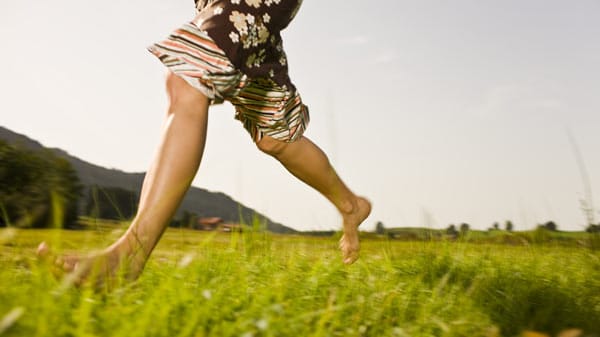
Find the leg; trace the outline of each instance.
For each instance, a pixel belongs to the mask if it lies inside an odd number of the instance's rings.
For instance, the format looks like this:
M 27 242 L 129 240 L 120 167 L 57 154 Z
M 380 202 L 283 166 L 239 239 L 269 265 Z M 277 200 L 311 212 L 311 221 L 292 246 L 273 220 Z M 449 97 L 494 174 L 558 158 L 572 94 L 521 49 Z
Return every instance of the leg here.
M 342 216 L 344 234 L 340 242 L 340 247 L 342 251 L 344 262 L 348 264 L 353 263 L 358 257 L 359 246 L 358 227 L 368 216 L 371 210 L 371 203 L 364 198 L 356 196 L 344 183 L 337 174 L 323 151 L 306 137 L 302 137 L 294 142 L 288 143 L 277 140 L 266 135 L 256 144 L 260 150 L 272 156 L 282 163 L 287 170 L 299 179 L 318 191 L 334 204 Z
M 135 279 L 141 272 L 146 261 L 174 214 L 198 169 L 204 148 L 207 127 L 208 99 L 182 79 L 169 71 L 166 84 L 170 103 L 160 144 L 150 168 L 145 177 L 142 190 L 138 212 L 126 233 L 116 242 L 99 253 L 83 258 L 72 257 L 60 259 L 61 267 L 66 271 L 77 271 L 77 283 L 83 280 L 92 273 L 91 266 L 98 269 L 94 271 L 99 278 L 112 277 L 119 267 L 124 268 L 129 278 Z M 47 252 L 47 247 L 41 244 L 38 252 L 43 255 Z

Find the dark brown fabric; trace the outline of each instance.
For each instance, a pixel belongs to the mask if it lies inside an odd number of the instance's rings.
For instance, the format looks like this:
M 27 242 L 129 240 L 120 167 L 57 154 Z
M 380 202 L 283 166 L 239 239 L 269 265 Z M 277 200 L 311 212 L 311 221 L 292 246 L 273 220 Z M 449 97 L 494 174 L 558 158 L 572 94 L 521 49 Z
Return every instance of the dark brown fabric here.
M 280 32 L 287 27 L 295 15 L 301 4 L 302 0 L 195 0 L 198 15 L 195 19 L 196 24 L 212 38 L 215 42 L 225 53 L 233 65 L 250 78 L 269 78 L 277 84 L 290 90 L 295 89 L 289 78 L 287 61 Z

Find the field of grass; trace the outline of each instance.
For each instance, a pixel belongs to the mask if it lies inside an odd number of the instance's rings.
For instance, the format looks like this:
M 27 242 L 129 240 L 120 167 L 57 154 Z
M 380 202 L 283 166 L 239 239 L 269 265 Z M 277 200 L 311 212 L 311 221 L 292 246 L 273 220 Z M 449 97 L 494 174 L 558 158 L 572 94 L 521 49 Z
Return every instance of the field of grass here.
M 262 233 L 213 233 L 168 229 L 138 282 L 117 284 L 113 291 L 96 291 L 86 287 L 79 289 L 55 279 L 47 266 L 36 261 L 33 250 L 44 239 L 61 251 L 68 252 L 102 247 L 119 235 L 122 228 L 105 227 L 86 231 L 36 230 L 0 230 L 0 336 L 241 336 L 521 336 L 526 331 L 537 331 L 554 337 L 567 329 L 577 328 L 585 332 L 580 336 L 600 336 L 600 253 L 585 248 L 550 245 L 522 245 L 476 244 L 465 242 L 390 241 L 383 239 L 364 240 L 361 259 L 352 266 L 342 265 L 335 237 L 280 236 Z

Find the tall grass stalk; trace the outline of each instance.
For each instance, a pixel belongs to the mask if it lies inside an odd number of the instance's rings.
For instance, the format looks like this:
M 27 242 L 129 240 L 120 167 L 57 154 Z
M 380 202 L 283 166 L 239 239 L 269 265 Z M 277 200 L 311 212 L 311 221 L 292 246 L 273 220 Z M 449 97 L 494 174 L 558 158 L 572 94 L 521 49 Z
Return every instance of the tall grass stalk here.
M 101 246 L 111 234 L 104 232 L 18 230 L 11 241 L 0 242 L 0 319 L 21 307 L 21 313 L 0 336 L 245 336 L 516 336 L 526 329 L 554 335 L 568 328 L 581 328 L 590 336 L 600 333 L 600 257 L 597 252 L 579 248 L 538 245 L 533 246 L 509 246 L 460 242 L 402 242 L 379 239 L 364 240 L 361 260 L 350 267 L 341 262 L 335 238 L 273 235 L 264 231 L 223 233 L 168 229 L 158 246 L 141 278 L 134 283 L 118 282 L 111 292 L 95 291 L 89 285 L 82 288 L 66 287 L 50 273 L 50 266 L 38 263 L 31 254 L 38 241 L 59 232 L 65 251 Z

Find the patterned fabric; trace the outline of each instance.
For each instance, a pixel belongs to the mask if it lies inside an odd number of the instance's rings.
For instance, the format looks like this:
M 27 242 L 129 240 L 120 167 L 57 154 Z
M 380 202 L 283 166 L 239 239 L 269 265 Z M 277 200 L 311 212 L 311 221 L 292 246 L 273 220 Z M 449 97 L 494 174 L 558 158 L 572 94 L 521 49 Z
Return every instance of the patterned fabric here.
M 287 60 L 283 47 L 280 31 L 287 27 L 297 12 L 303 0 L 195 0 L 196 8 L 198 14 L 195 20 L 195 24 L 208 34 L 225 53 L 236 68 L 251 78 L 270 78 L 279 85 L 292 89 L 293 85 L 288 76 Z
M 243 74 L 234 67 L 214 41 L 191 22 L 185 24 L 171 33 L 168 38 L 160 42 L 155 43 L 147 48 L 152 53 L 166 66 L 174 73 L 185 79 L 188 83 L 199 90 L 215 104 L 222 103 L 226 97 L 234 94 L 233 90 L 240 85 Z
M 300 96 L 296 90 L 292 92 L 282 87 L 272 85 L 273 81 L 261 79 L 253 79 L 241 84 L 243 88 L 229 100 L 236 108 L 236 119 L 240 120 L 255 142 L 259 141 L 264 135 L 268 135 L 276 139 L 287 142 L 292 142 L 300 138 L 304 132 L 309 122 L 309 112 L 307 107 L 303 104 Z
M 232 103 L 236 109 L 235 118 L 241 121 L 256 143 L 266 134 L 282 141 L 291 142 L 297 140 L 303 133 L 309 121 L 309 114 L 308 109 L 302 102 L 300 96 L 295 88 L 277 84 L 271 78 L 265 77 L 252 78 L 238 70 L 224 52 L 207 33 L 196 25 L 198 21 L 194 19 L 171 33 L 167 39 L 149 46 L 148 50 L 159 58 L 161 62 L 176 74 L 184 79 L 191 85 L 205 94 L 215 104 L 226 100 Z

